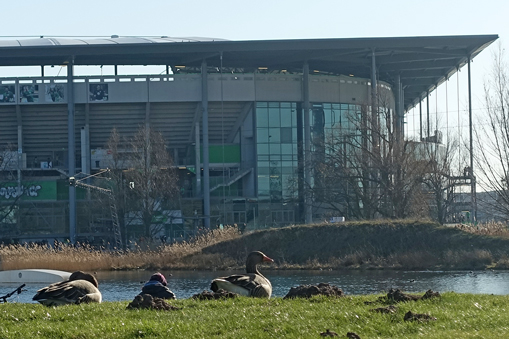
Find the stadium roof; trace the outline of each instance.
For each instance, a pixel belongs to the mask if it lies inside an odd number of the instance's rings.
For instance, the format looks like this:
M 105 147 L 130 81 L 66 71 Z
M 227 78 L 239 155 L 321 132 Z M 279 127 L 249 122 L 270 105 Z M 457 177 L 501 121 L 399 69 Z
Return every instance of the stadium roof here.
M 184 65 L 188 67 L 199 67 L 203 59 L 207 59 L 207 66 L 235 68 L 250 72 L 262 68 L 271 71 L 284 71 L 301 73 L 304 62 L 308 62 L 311 70 L 326 74 L 341 74 L 367 78 L 371 77 L 371 52 L 375 50 L 378 79 L 393 84 L 398 74 L 404 87 L 405 109 L 410 108 L 422 99 L 426 94 L 448 78 L 460 68 L 498 38 L 498 35 L 466 35 L 455 36 L 321 39 L 269 40 L 234 41 L 208 38 L 179 38 L 161 37 L 157 38 L 123 37 L 76 39 L 78 38 L 45 38 L 17 40 L 0 40 L 0 66 L 62 65 L 74 58 L 74 65 Z

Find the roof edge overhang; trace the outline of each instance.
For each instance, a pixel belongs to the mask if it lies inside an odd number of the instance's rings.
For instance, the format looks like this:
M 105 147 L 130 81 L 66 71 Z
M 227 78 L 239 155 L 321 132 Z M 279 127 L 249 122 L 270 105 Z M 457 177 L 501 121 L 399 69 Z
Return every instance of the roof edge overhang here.
M 357 38 L 256 40 L 241 40 L 237 41 L 200 38 L 189 39 L 179 38 L 140 38 L 135 37 L 99 39 L 70 39 L 48 38 L 21 40 L 0 40 L 0 66 L 34 66 L 74 64 L 79 65 L 184 65 L 199 67 L 204 59 L 210 67 L 225 67 L 251 69 L 256 69 L 260 66 L 266 66 L 272 69 L 293 69 L 301 72 L 304 63 L 309 63 L 310 69 L 322 71 L 326 74 L 340 74 L 371 78 L 372 56 L 374 51 L 379 79 L 393 85 L 398 74 L 405 89 L 404 111 L 413 107 L 427 94 L 449 78 L 462 67 L 498 39 L 498 34 L 486 35 L 432 36 Z

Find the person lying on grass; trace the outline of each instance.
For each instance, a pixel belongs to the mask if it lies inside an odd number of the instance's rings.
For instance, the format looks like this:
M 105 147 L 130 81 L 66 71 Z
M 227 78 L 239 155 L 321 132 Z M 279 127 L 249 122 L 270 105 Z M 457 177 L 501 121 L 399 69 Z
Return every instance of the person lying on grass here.
M 158 272 L 153 274 L 150 278 L 148 282 L 146 282 L 142 288 L 140 295 L 145 294 L 149 294 L 153 296 L 153 297 L 157 297 L 163 299 L 176 299 L 175 294 L 167 287 L 167 283 L 166 279 L 163 274 Z

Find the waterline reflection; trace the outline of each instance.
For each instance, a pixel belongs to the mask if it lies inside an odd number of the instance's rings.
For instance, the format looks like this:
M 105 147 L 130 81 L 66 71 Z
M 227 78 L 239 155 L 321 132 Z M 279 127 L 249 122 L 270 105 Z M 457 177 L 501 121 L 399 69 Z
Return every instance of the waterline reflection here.
M 480 271 L 476 272 L 462 271 L 335 271 L 319 271 L 301 270 L 277 271 L 265 270 L 264 275 L 271 280 L 273 287 L 273 296 L 281 297 L 285 296 L 291 287 L 306 284 L 330 283 L 339 287 L 348 295 L 370 294 L 385 293 L 391 288 L 397 288 L 410 293 L 420 293 L 430 289 L 440 292 L 453 291 L 459 293 L 490 294 L 504 295 L 509 294 L 509 271 Z M 141 290 L 142 286 L 154 271 L 116 271 L 114 272 L 97 272 L 97 276 L 104 301 L 131 301 Z M 240 271 L 172 271 L 171 276 L 169 271 L 161 271 L 167 278 L 170 289 L 176 294 L 178 299 L 185 299 L 210 288 L 210 282 L 215 277 L 233 274 Z M 32 298 L 36 291 L 47 284 L 28 284 L 23 292 L 8 299 L 8 302 L 15 302 L 32 303 Z M 10 292 L 17 288 L 18 284 L 0 284 L 0 296 Z

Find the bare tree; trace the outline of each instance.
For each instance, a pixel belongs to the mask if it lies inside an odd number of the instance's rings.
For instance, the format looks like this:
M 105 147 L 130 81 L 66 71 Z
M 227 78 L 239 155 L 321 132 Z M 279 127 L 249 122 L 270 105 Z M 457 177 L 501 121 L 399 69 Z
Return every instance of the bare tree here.
M 112 130 L 107 144 L 109 157 L 108 168 L 109 166 L 108 176 L 109 180 L 101 185 L 111 189 L 117 208 L 119 223 L 123 233 L 124 242 L 127 243 L 127 229 L 140 228 L 135 233 L 143 236 L 147 239 L 151 239 L 162 231 L 163 226 L 160 221 L 174 216 L 169 215 L 172 208 L 179 204 L 178 188 L 179 184 L 178 175 L 173 165 L 172 159 L 166 149 L 165 141 L 160 133 L 148 127 L 140 127 L 134 136 L 126 138 L 121 136 L 116 129 Z
M 453 164 L 456 158 L 457 151 L 460 146 L 456 140 L 448 138 L 447 143 L 443 144 L 440 140 L 430 141 L 420 143 L 419 157 L 426 160 L 426 171 L 423 177 L 423 182 L 428 198 L 427 200 L 430 206 L 429 217 L 434 220 L 442 224 L 446 223 L 448 217 L 451 212 L 451 208 L 454 202 L 454 197 L 455 187 L 458 183 L 457 179 L 461 177 L 458 173 L 454 173 Z M 434 137 L 438 138 L 440 135 L 437 130 Z
M 127 230 L 130 222 L 129 218 L 126 218 L 126 215 L 129 210 L 127 195 L 129 186 L 126 178 L 124 174 L 127 165 L 126 163 L 124 154 L 127 149 L 126 141 L 123 141 L 121 136 L 116 128 L 113 128 L 108 139 L 107 148 L 111 155 L 109 166 L 110 170 L 109 176 L 111 181 L 111 193 L 116 204 L 119 226 L 123 234 L 123 242 L 126 247 L 128 243 L 127 234 Z
M 17 152 L 15 145 L 10 144 L 6 146 L 3 152 L 0 152 L 0 169 L 1 173 L 0 178 L 0 196 L 2 200 L 0 204 L 0 224 L 9 227 L 3 235 L 16 233 L 15 228 L 20 228 L 19 217 L 15 214 L 19 209 L 20 202 L 25 194 L 29 194 L 30 186 L 25 187 L 26 183 L 19 181 L 16 184 L 16 180 L 22 178 L 17 174 L 23 167 L 22 155 Z
M 485 206 L 504 219 L 509 219 L 509 67 L 504 50 L 500 44 L 498 49 L 493 55 L 493 63 L 491 71 L 484 84 L 484 92 L 485 108 L 479 122 L 474 129 L 476 150 L 474 154 L 477 176 L 476 180 L 481 189 L 486 191 L 488 199 L 484 202 Z
M 320 154 L 315 157 L 315 181 L 313 189 L 315 206 L 332 214 L 358 219 L 424 217 L 431 217 L 431 208 L 436 210 L 435 217 L 442 222 L 445 218 L 447 207 L 444 193 L 447 187 L 453 147 L 444 154 L 444 146 L 437 143 L 406 140 L 399 136 L 393 112 L 390 108 L 390 97 L 386 91 L 380 89 L 379 93 L 377 114 L 371 114 L 369 105 L 363 105 L 358 112 L 351 112 L 347 127 L 342 126 L 331 130 L 323 139 L 314 139 L 314 150 Z
M 171 158 L 166 148 L 164 139 L 160 133 L 148 127 L 141 127 L 133 137 L 127 140 L 127 147 L 129 151 L 125 156 L 126 162 L 130 169 L 125 172 L 125 177 L 129 184 L 130 198 L 131 203 L 130 205 L 131 211 L 142 223 L 145 237 L 151 238 L 161 231 L 161 225 L 154 224 L 154 217 L 157 213 L 163 215 L 168 211 L 167 207 L 171 205 L 172 199 L 178 198 L 178 177 Z

